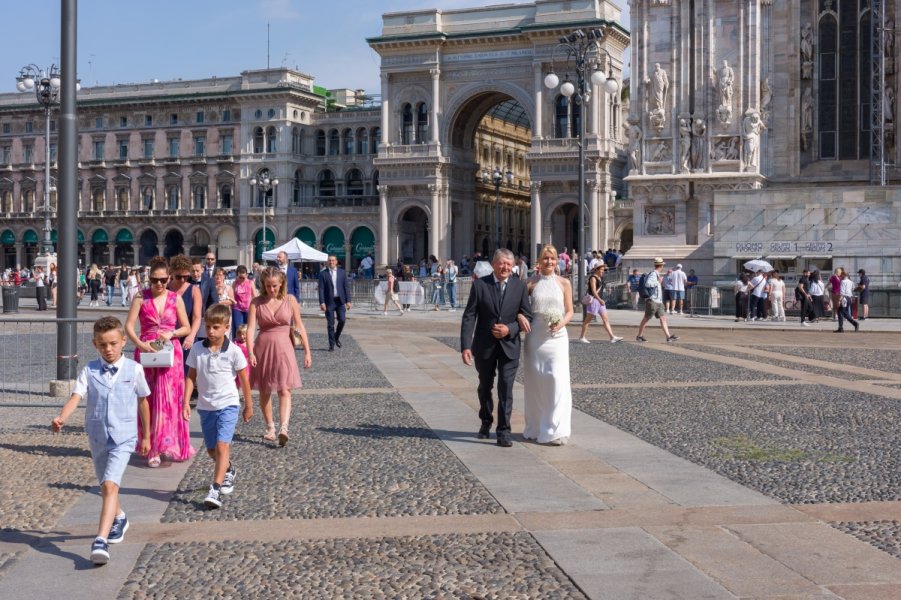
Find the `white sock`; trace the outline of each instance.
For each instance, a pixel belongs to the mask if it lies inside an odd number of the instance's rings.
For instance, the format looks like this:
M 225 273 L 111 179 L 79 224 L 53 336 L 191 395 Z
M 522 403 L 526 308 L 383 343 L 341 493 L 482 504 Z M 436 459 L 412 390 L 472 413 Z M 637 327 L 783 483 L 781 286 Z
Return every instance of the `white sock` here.
M 120 511 L 120 512 L 121 513 L 117 514 L 116 519 L 121 519 L 125 517 L 126 515 L 124 511 Z
M 95 543 L 96 541 L 100 541 L 104 543 L 107 543 L 107 539 L 101 536 L 97 536 L 95 539 Z

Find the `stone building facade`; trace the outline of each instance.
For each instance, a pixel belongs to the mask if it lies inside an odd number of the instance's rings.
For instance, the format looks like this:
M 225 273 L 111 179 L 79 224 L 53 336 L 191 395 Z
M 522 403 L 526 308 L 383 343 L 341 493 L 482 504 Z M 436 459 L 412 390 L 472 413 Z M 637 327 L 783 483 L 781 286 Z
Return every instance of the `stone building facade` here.
M 731 279 L 747 258 L 767 258 L 793 274 L 808 266 L 827 270 L 837 266 L 889 273 L 901 272 L 897 228 L 899 207 L 896 190 L 872 185 L 874 93 L 883 101 L 882 141 L 888 163 L 899 163 L 894 131 L 898 57 L 893 28 L 901 6 L 893 0 L 801 0 L 797 2 L 701 0 L 631 0 L 632 80 L 627 133 L 629 199 L 633 201 L 634 246 L 625 256 L 626 264 L 640 266 L 656 255 L 689 264 L 709 280 Z M 873 22 L 882 4 L 885 9 L 885 39 L 874 45 Z M 874 87 L 874 69 L 884 69 L 884 82 Z M 889 184 L 898 173 L 889 167 Z

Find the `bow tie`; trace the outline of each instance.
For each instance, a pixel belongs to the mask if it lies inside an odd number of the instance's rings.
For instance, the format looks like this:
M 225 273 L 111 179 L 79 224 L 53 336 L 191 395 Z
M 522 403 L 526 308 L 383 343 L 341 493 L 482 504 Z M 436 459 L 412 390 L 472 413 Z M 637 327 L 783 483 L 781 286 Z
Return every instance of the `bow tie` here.
M 105 373 L 110 373 L 111 375 L 115 375 L 119 368 L 113 365 L 106 364 L 102 367 L 102 371 L 105 375 Z

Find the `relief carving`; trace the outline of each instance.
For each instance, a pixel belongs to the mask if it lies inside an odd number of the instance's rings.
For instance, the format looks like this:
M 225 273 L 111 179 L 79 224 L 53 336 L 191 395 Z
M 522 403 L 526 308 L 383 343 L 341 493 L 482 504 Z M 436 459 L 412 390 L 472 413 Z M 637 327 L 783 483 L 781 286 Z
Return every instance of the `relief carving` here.
M 650 155 L 649 162 L 670 162 L 672 154 L 671 149 L 671 140 L 654 140 L 648 143 L 649 155 Z
M 772 93 L 768 77 L 762 81 L 760 86 L 761 108 L 761 116 L 764 122 L 765 123 L 769 123 L 770 110 L 770 106 L 772 99 Z
M 675 235 L 675 207 L 671 206 L 645 206 L 644 211 L 644 229 L 645 235 Z
M 814 63 L 813 50 L 813 35 L 812 24 L 808 22 L 803 27 L 801 33 L 800 49 L 801 69 L 801 79 L 812 79 Z
M 810 148 L 813 128 L 814 103 L 812 93 L 812 88 L 807 87 L 802 95 L 801 106 L 801 149 L 805 151 Z
M 710 157 L 713 161 L 732 160 L 738 160 L 739 156 L 739 138 L 736 136 L 727 136 L 723 137 L 714 138 L 711 147 Z

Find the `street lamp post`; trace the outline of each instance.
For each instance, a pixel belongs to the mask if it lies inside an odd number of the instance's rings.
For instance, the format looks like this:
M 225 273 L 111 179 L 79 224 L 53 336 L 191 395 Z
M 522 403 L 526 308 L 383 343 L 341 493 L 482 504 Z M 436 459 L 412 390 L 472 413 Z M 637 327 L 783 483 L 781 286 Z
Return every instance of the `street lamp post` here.
M 501 238 L 501 227 L 499 201 L 500 201 L 500 189 L 503 182 L 506 178 L 507 184 L 512 183 L 515 174 L 508 170 L 504 174 L 497 165 L 492 173 L 489 173 L 487 169 L 483 170 L 482 175 L 483 181 L 491 180 L 494 182 L 496 194 L 495 219 L 496 241 L 495 249 L 502 247 Z
M 574 61 L 577 80 L 575 85 L 567 79 L 561 84 L 553 69 L 545 76 L 544 83 L 547 88 L 554 89 L 559 85 L 560 93 L 576 104 L 580 106 L 578 139 L 579 153 L 578 204 L 579 202 L 578 249 L 579 255 L 577 291 L 576 298 L 581 298 L 584 294 L 585 235 L 585 123 L 586 109 L 591 96 L 591 84 L 601 86 L 607 94 L 617 93 L 618 85 L 611 72 L 609 77 L 603 70 L 600 60 L 601 52 L 607 53 L 601 46 L 605 33 L 602 29 L 590 29 L 587 34 L 580 29 L 568 35 L 561 37 L 553 55 L 558 52 L 566 54 L 565 62 Z
M 268 169 L 262 169 L 255 177 L 250 178 L 250 184 L 253 191 L 252 193 L 255 197 L 257 185 L 262 193 L 262 246 L 261 259 L 263 254 L 268 248 L 268 243 L 266 223 L 266 219 L 269 202 L 269 194 L 275 190 L 279 183 L 278 179 L 270 178 Z

